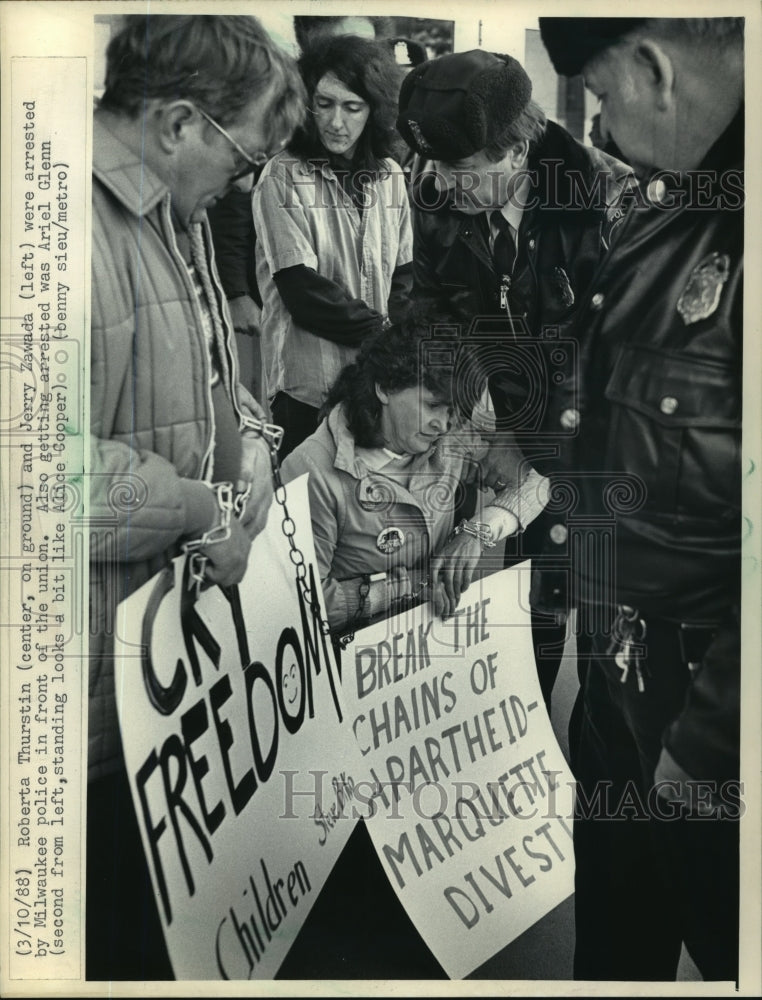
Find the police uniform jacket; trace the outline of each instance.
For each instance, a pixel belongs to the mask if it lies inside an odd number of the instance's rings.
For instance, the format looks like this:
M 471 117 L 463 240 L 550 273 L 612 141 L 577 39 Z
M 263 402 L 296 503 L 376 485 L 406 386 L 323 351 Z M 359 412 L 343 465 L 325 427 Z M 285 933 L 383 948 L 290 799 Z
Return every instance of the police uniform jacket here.
M 512 317 L 520 318 L 531 336 L 539 337 L 544 327 L 566 318 L 587 286 L 602 255 L 607 249 L 614 229 L 623 217 L 622 200 L 633 175 L 629 167 L 598 149 L 584 146 L 554 122 L 548 122 L 545 134 L 530 155 L 527 168 L 531 183 L 530 201 L 524 211 L 518 235 L 518 252 L 507 296 Z M 487 213 L 469 217 L 450 208 L 450 195 L 437 192 L 433 169 L 417 177 L 413 194 L 414 218 L 414 289 L 416 298 L 440 303 L 453 310 L 461 321 L 469 324 L 478 316 L 506 315 L 500 299 L 500 276 L 496 273 L 489 246 Z M 499 386 L 495 382 L 493 395 L 498 406 Z
M 568 490 L 577 498 L 569 519 L 567 545 L 596 554 L 576 561 L 577 597 L 582 604 L 601 608 L 616 602 L 635 608 L 646 622 L 655 618 L 685 627 L 716 629 L 715 639 L 689 695 L 687 710 L 671 729 L 671 754 L 690 773 L 734 774 L 738 724 L 741 491 L 743 194 L 743 114 L 742 110 L 696 172 L 657 174 L 643 190 L 643 200 L 631 207 L 613 248 L 594 277 L 572 330 L 580 345 L 579 379 L 567 380 L 552 397 L 550 421 L 573 423 L 577 430 L 564 449 Z
M 469 333 L 489 388 L 499 428 L 511 429 L 535 467 L 547 475 L 554 470 L 559 437 L 575 433 L 573 428 L 561 428 L 550 417 L 547 397 L 558 381 L 572 379 L 579 355 L 574 344 L 558 344 L 558 330 L 573 317 L 598 265 L 621 226 L 634 178 L 630 168 L 597 148 L 583 146 L 557 124 L 549 121 L 543 138 L 530 153 L 527 167 L 531 182 L 530 201 L 524 210 L 517 238 L 517 255 L 507 294 L 510 323 L 501 302 L 501 282 L 490 251 L 487 213 L 471 218 L 449 207 L 450 197 L 437 192 L 433 172 L 422 173 L 414 187 L 414 294 L 417 300 L 449 309 Z M 566 568 L 534 576 L 532 605 L 547 611 L 566 609 Z M 552 562 L 562 555 L 549 532 L 559 517 L 550 522 L 546 512 L 521 540 L 524 555 L 544 552 Z

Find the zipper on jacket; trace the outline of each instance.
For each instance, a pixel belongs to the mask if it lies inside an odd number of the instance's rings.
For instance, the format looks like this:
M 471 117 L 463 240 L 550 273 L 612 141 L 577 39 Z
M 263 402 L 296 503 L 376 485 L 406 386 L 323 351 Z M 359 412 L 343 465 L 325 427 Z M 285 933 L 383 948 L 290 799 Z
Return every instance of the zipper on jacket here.
M 223 346 L 228 360 L 228 367 L 230 374 L 230 393 L 233 406 L 241 428 L 244 417 L 237 394 L 238 374 L 237 352 L 233 350 L 231 338 L 235 336 L 233 323 L 229 313 L 228 303 L 217 274 L 216 267 L 216 257 L 210 228 L 207 219 L 202 225 L 209 255 L 210 265 L 210 277 L 216 292 L 220 306 L 220 315 L 226 328 L 222 332 Z
M 201 460 L 200 476 L 207 483 L 212 483 L 214 442 L 216 432 L 211 384 L 211 361 L 209 357 L 203 333 L 201 333 L 202 363 L 210 426 L 210 433 L 206 449 Z M 162 202 L 162 218 L 165 229 L 169 234 L 172 240 L 167 240 L 168 245 L 172 247 L 184 282 L 189 291 L 189 299 L 196 323 L 196 333 L 203 330 L 203 324 L 199 311 L 200 307 L 197 301 L 197 294 L 188 271 L 188 267 L 178 247 L 175 232 L 171 220 L 169 204 L 169 195 Z
M 511 276 L 507 274 L 503 274 L 501 277 L 500 286 L 500 308 L 506 311 L 506 314 L 510 317 L 508 295 L 512 282 Z

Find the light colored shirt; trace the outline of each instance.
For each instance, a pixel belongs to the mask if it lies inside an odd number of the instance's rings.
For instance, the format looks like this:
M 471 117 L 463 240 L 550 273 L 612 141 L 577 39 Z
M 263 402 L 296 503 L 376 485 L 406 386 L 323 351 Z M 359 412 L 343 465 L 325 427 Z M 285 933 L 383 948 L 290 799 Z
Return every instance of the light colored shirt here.
M 252 202 L 256 234 L 256 266 L 259 289 L 263 299 L 261 345 L 269 400 L 280 390 L 302 402 L 318 408 L 341 370 L 354 359 L 358 349 L 334 343 L 299 326 L 285 307 L 272 276 L 285 268 L 303 265 L 338 284 L 352 297 L 360 299 L 383 316 L 387 315 L 392 276 L 396 268 L 412 262 L 412 232 L 408 194 L 402 169 L 392 160 L 384 161 L 388 173 L 365 185 L 365 206 L 360 213 L 328 164 L 305 162 L 284 151 L 268 161 L 254 190 Z

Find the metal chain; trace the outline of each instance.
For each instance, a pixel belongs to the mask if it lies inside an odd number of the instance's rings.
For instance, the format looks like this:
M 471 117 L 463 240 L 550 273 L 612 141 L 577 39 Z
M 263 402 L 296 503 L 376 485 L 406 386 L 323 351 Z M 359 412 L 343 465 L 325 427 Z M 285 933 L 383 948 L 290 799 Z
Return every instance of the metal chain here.
M 322 634 L 331 635 L 330 623 L 323 617 L 318 596 L 312 592 L 307 580 L 307 569 L 303 553 L 295 541 L 296 525 L 288 510 L 286 488 L 282 480 L 278 453 L 284 432 L 282 427 L 249 417 L 244 417 L 242 424 L 260 434 L 268 446 L 273 480 L 275 500 L 282 509 L 281 530 L 288 540 L 290 548 L 289 556 L 295 571 L 298 586 L 315 619 L 319 621 Z M 396 599 L 399 609 L 412 605 L 429 583 L 424 580 L 416 592 L 404 595 Z M 237 516 L 241 514 L 251 491 L 250 485 L 244 494 L 237 495 L 230 503 L 230 508 L 234 509 Z M 364 584 L 361 590 L 361 603 L 351 625 L 358 623 L 362 614 L 369 590 L 369 584 Z M 354 639 L 354 630 L 339 637 L 338 642 L 343 652 Z M 192 579 L 198 587 L 203 579 L 204 566 L 200 565 L 192 575 Z M 193 553 L 192 558 L 198 557 L 201 553 Z
M 189 568 L 188 589 L 196 589 L 196 599 L 200 595 L 209 558 L 200 550 L 225 541 L 231 536 L 231 518 L 236 508 L 233 493 L 233 487 L 231 483 L 223 482 L 218 484 L 211 484 L 205 483 L 216 496 L 220 515 L 219 523 L 205 532 L 200 538 L 187 541 L 183 544 L 182 548 L 189 558 Z
M 423 592 L 429 585 L 429 580 L 423 580 L 416 590 L 393 599 L 391 603 L 392 609 L 395 613 L 417 606 L 416 602 Z
M 339 645 L 342 651 L 356 638 L 352 627 L 361 623 L 366 602 L 370 589 L 370 585 L 365 578 L 358 589 L 360 602 L 354 616 L 348 624 L 351 630 L 343 634 L 338 640 Z M 399 614 L 417 605 L 418 598 L 429 585 L 429 580 L 423 580 L 416 590 L 392 599 L 390 609 L 393 614 Z
M 295 570 L 297 582 L 304 599 L 309 606 L 315 619 L 319 621 L 322 634 L 330 635 L 330 625 L 323 616 L 317 595 L 312 593 L 307 580 L 307 568 L 303 554 L 295 541 L 296 526 L 289 512 L 287 504 L 287 490 L 281 479 L 278 451 L 284 432 L 280 426 L 245 417 L 244 422 L 245 426 L 258 432 L 264 439 L 268 446 L 271 464 L 275 499 L 282 509 L 282 521 L 281 530 L 288 540 L 290 548 L 290 558 Z
M 355 636 L 354 627 L 362 623 L 365 606 L 370 589 L 370 582 L 368 576 L 365 574 L 358 589 L 359 605 L 353 617 L 348 624 L 349 630 L 337 638 L 338 645 L 343 652 L 350 643 L 354 641 Z
M 455 527 L 452 532 L 453 538 L 462 532 L 478 538 L 483 548 L 493 548 L 497 545 L 492 539 L 492 530 L 489 525 L 481 522 L 473 522 L 464 518 Z
M 290 548 L 290 559 L 294 567 L 298 586 L 315 619 L 319 621 L 322 634 L 330 635 L 330 625 L 322 615 L 318 596 L 312 592 L 307 581 L 307 568 L 303 554 L 295 541 L 296 526 L 288 510 L 286 489 L 281 477 L 278 451 L 284 432 L 282 427 L 243 415 L 242 426 L 259 434 L 268 446 L 271 465 L 275 499 L 283 511 L 281 530 L 288 540 Z M 225 483 L 210 486 L 216 494 L 224 520 L 218 528 L 205 534 L 201 539 L 186 543 L 183 547 L 191 560 L 189 586 L 195 586 L 198 593 L 203 583 L 207 559 L 199 550 L 203 546 L 227 539 L 230 534 L 230 517 L 232 512 L 239 517 L 243 513 L 251 492 L 251 485 L 243 492 L 233 496 L 232 484 Z

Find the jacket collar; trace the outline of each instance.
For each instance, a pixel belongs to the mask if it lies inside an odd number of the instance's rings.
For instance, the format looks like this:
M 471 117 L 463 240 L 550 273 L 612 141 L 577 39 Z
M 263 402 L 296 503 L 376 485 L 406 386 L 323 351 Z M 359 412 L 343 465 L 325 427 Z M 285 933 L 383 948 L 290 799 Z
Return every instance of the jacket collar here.
M 104 186 L 136 216 L 141 217 L 149 214 L 164 197 L 169 195 L 169 189 L 140 157 L 125 145 L 104 123 L 96 111 L 93 127 L 93 173 Z
M 338 470 L 346 472 L 356 478 L 362 478 L 366 471 L 364 464 L 360 462 L 355 452 L 355 442 L 347 424 L 343 404 L 333 408 L 329 413 L 327 419 L 328 428 L 334 440 L 336 448 L 336 454 L 334 460 L 334 465 Z
M 346 421 L 344 406 L 340 404 L 331 410 L 327 418 L 327 425 L 336 446 L 336 453 L 333 467 L 348 474 L 359 480 L 376 473 L 365 464 L 357 453 L 354 440 Z M 410 466 L 410 470 L 413 475 L 419 471 L 444 468 L 440 449 L 438 444 L 424 454 L 415 456 Z
M 580 177 L 587 183 L 599 172 L 610 172 L 616 175 L 632 172 L 625 164 L 595 147 L 586 147 L 555 122 L 548 120 L 544 135 L 530 155 L 527 166 L 536 178 L 532 193 L 537 199 L 536 204 L 544 210 L 568 211 L 573 195 L 571 176 Z
M 639 180 L 640 186 L 646 194 L 646 202 L 637 206 L 641 208 L 648 208 L 652 202 L 657 204 L 662 215 L 686 211 L 693 207 L 696 211 L 705 212 L 711 195 L 718 200 L 720 205 L 725 193 L 725 171 L 742 171 L 744 166 L 745 134 L 745 106 L 743 102 L 733 119 L 707 152 L 696 170 L 675 171 L 655 168 Z M 706 187 L 702 193 L 706 205 L 692 204 L 692 175 L 702 172 L 706 174 Z M 669 213 L 664 212 L 662 206 L 669 198 L 673 207 Z M 683 190 L 685 197 L 677 199 L 676 192 Z M 658 178 L 658 186 L 651 187 Z
M 327 160 L 302 160 L 294 157 L 293 160 L 297 164 L 296 168 L 299 173 L 305 176 L 312 176 L 319 174 L 329 180 L 337 180 L 336 175 Z
M 718 170 L 733 167 L 743 167 L 744 163 L 745 137 L 745 103 L 742 102 L 735 116 L 727 128 L 708 151 L 701 164 L 699 169 L 713 169 Z
M 282 157 L 288 155 L 292 161 L 296 162 L 298 172 L 305 176 L 320 174 L 326 179 L 339 183 L 337 170 L 342 173 L 346 172 L 351 175 L 358 172 L 361 168 L 353 169 L 347 160 L 344 166 L 338 161 L 333 161 L 319 158 L 304 160 L 290 154 L 282 153 Z M 377 179 L 373 173 L 365 172 L 366 176 L 371 180 Z M 388 169 L 389 160 L 383 160 L 384 163 Z
M 318 173 L 328 180 L 337 181 L 335 169 L 327 154 L 323 157 L 319 156 L 307 158 L 297 155 L 286 148 L 276 155 L 273 159 L 278 159 L 295 164 L 295 171 L 304 176 L 314 176 Z

